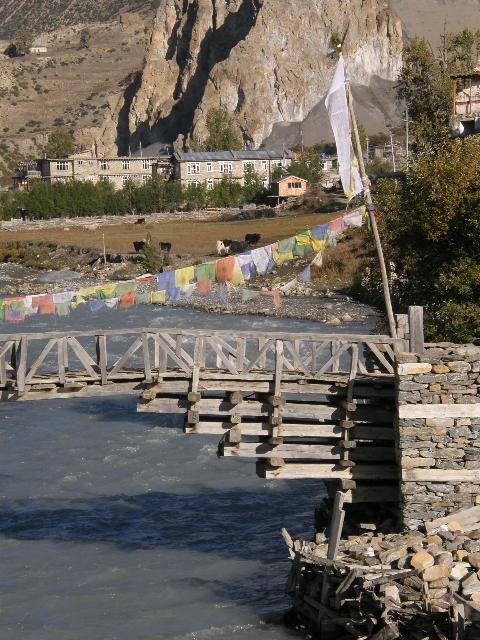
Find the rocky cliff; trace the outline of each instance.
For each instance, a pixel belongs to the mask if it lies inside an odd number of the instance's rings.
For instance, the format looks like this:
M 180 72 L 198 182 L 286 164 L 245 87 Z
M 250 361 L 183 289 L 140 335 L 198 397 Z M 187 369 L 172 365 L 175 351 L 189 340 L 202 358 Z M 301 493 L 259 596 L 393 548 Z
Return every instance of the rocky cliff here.
M 374 76 L 387 80 L 395 79 L 401 62 L 402 40 L 401 23 L 382 0 L 160 0 L 143 74 L 123 99 L 112 105 L 112 122 L 104 132 L 104 144 L 109 147 L 118 138 L 125 143 L 130 134 L 133 146 L 141 138 L 144 143 L 158 141 L 181 143 L 193 133 L 202 139 L 205 134 L 205 114 L 210 107 L 222 104 L 235 116 L 247 144 L 258 145 L 270 135 L 275 123 L 302 122 L 322 99 L 330 81 L 335 63 L 328 54 L 332 32 L 338 32 L 343 40 L 343 48 L 352 80 L 358 85 L 368 85 Z

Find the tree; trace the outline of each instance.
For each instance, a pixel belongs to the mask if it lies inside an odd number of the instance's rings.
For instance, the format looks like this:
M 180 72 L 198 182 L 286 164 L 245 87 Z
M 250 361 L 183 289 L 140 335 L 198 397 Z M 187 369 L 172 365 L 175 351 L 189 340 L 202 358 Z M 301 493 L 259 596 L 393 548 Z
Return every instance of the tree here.
M 80 48 L 83 49 L 89 49 L 90 47 L 90 41 L 91 35 L 89 30 L 87 29 L 83 29 L 80 34 Z
M 47 145 L 45 150 L 48 157 L 53 158 L 59 158 L 66 157 L 74 153 L 75 149 L 75 141 L 73 135 L 67 130 L 63 128 L 55 128 L 48 138 Z
M 147 272 L 154 274 L 159 273 L 161 266 L 160 261 L 154 248 L 152 238 L 150 233 L 148 233 L 146 238 L 145 245 L 143 250 L 144 260 L 144 266 Z
M 376 157 L 366 165 L 367 175 L 377 176 L 383 174 L 388 173 L 393 171 L 393 166 L 391 162 L 387 160 Z
M 448 126 L 450 113 L 451 95 L 451 84 L 447 69 L 442 66 L 435 56 L 428 42 L 425 38 L 415 37 L 404 49 L 403 66 L 400 74 L 398 86 L 398 97 L 407 103 L 412 124 L 413 133 L 419 146 L 442 141 L 448 136 Z
M 308 147 L 288 166 L 287 174 L 296 176 L 307 180 L 311 183 L 315 183 L 319 181 L 322 175 L 322 162 L 319 153 L 312 147 Z
M 204 144 L 204 151 L 240 150 L 243 149 L 243 144 L 239 129 L 228 111 L 224 107 L 212 108 L 208 110 L 206 118 L 206 125 L 208 132 L 208 136 Z
M 399 312 L 414 304 L 425 305 L 427 339 L 470 342 L 480 338 L 480 181 L 480 140 L 474 136 L 463 139 L 447 139 L 436 148 L 419 152 L 413 160 L 404 181 L 379 180 L 375 197 L 380 213 L 379 226 L 387 262 L 393 265 L 392 293 L 395 305 Z M 371 269 L 376 268 L 372 260 Z

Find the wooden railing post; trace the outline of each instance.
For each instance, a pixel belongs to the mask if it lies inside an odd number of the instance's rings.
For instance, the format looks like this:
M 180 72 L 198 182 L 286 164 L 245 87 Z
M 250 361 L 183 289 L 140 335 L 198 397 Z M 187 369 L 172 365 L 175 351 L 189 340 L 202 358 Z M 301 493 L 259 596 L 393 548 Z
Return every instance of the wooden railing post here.
M 408 308 L 409 328 L 409 342 L 410 340 L 409 349 L 411 353 L 420 354 L 424 352 L 424 334 L 423 311 L 423 307 L 419 306 L 412 306 Z

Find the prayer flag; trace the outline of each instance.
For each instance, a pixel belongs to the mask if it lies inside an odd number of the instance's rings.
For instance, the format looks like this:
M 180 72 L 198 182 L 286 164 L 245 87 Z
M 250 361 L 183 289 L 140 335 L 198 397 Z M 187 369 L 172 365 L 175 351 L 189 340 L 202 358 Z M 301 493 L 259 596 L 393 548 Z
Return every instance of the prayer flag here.
M 346 88 L 344 56 L 340 56 L 331 86 L 326 97 L 325 104 L 336 142 L 340 175 L 345 195 L 350 199 L 363 191 L 363 187 L 357 166 L 358 162 L 355 157 L 352 147 L 351 138 L 349 113 Z

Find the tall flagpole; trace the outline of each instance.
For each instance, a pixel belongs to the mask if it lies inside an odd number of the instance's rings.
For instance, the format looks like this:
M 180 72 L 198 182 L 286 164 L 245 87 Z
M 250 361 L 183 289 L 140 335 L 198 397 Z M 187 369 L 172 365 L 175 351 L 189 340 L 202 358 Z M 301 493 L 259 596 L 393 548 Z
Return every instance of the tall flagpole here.
M 347 81 L 347 97 L 350 114 L 353 127 L 359 165 L 361 177 L 364 189 L 366 203 L 373 232 L 380 265 L 383 287 L 384 297 L 387 314 L 391 337 L 397 339 L 396 325 L 392 306 L 388 279 L 383 251 L 376 221 L 375 214 L 375 208 L 372 199 L 370 188 L 370 184 L 365 167 L 356 117 L 354 112 L 352 96 L 349 83 Z

